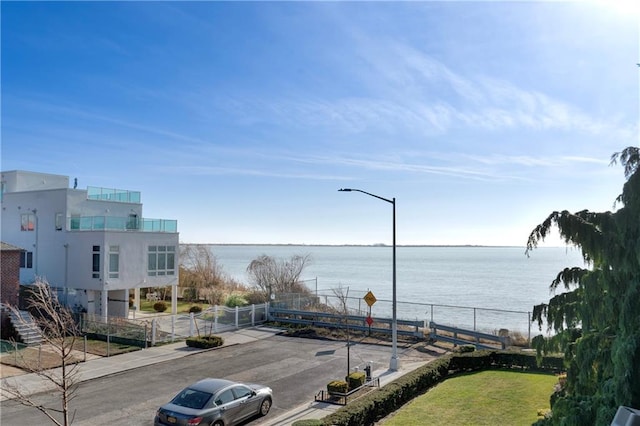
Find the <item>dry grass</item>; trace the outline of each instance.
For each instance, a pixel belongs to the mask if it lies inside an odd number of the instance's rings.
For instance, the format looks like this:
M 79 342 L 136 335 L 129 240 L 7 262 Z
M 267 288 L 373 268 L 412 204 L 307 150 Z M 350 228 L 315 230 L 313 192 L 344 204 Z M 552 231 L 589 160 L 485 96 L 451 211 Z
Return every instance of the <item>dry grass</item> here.
M 88 340 L 86 349 L 87 353 L 100 356 L 115 355 L 136 351 L 141 349 L 140 347 L 110 342 L 109 347 L 109 353 L 107 353 L 107 342 L 99 340 Z M 81 352 L 84 352 L 84 340 L 78 338 L 74 344 L 74 349 Z
M 13 352 L 9 352 L 3 353 L 0 359 L 0 363 L 26 370 L 33 371 L 42 370 L 60 367 L 63 364 L 60 356 L 50 345 L 43 345 L 35 347 L 29 347 Z M 107 343 L 99 340 L 87 340 L 86 352 L 90 357 L 103 356 L 107 356 Z M 85 360 L 83 339 L 76 339 L 74 343 L 74 351 L 71 357 L 67 360 L 67 364 L 78 363 Z M 110 343 L 109 350 L 109 355 L 116 355 L 141 349 L 138 347 L 114 343 Z
M 33 371 L 42 370 L 60 367 L 62 365 L 60 355 L 54 352 L 50 347 L 45 345 L 38 347 L 29 347 L 13 352 L 3 354 L 0 360 L 1 363 L 23 369 Z M 80 362 L 83 360 L 82 354 L 77 355 L 75 353 L 67 363 L 70 364 Z

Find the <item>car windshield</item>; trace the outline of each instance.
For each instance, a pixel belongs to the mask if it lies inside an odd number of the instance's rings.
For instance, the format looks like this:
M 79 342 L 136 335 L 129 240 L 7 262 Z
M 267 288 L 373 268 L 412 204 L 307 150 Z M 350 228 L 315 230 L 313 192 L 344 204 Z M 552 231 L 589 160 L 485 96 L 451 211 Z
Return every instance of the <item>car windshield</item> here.
M 204 392 L 188 388 L 180 392 L 171 402 L 176 405 L 194 409 L 202 409 L 210 399 L 212 395 L 211 393 Z

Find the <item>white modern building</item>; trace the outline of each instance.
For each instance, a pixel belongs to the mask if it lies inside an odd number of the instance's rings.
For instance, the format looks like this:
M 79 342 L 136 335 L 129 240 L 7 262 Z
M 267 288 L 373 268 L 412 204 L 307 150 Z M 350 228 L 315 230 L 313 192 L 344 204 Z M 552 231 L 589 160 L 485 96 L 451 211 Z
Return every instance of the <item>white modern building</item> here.
M 20 283 L 29 285 L 38 277 L 44 278 L 52 287 L 57 289 L 60 300 L 70 306 L 101 317 L 106 320 L 108 316 L 128 317 L 129 311 L 129 293 L 133 290 L 135 306 L 139 306 L 141 288 L 170 288 L 172 313 L 176 312 L 177 291 L 179 267 L 179 237 L 176 220 L 148 219 L 143 217 L 140 192 L 96 187 L 77 189 L 77 180 L 70 188 L 69 177 L 25 171 L 1 172 L 1 236 L 3 241 L 25 249 L 20 258 Z

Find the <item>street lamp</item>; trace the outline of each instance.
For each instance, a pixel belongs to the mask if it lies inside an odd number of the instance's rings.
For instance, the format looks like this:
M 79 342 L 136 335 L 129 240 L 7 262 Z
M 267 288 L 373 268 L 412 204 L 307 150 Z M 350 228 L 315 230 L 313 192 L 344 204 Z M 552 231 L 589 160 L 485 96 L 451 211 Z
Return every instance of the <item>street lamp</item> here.
M 392 352 L 389 369 L 396 372 L 399 368 L 399 361 L 397 353 L 397 326 L 396 293 L 396 219 L 395 210 L 396 202 L 395 197 L 391 199 L 384 198 L 374 194 L 359 189 L 345 188 L 337 190 L 343 192 L 360 192 L 365 194 L 392 204 L 393 208 L 393 261 L 392 284 Z

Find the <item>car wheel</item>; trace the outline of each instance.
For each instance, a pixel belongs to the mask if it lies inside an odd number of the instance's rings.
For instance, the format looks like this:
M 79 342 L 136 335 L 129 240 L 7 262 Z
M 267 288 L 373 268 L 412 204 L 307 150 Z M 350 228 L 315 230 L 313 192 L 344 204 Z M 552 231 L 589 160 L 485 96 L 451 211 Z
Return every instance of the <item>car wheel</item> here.
M 262 402 L 260 406 L 260 413 L 258 413 L 262 416 L 266 416 L 271 408 L 272 402 L 270 398 L 265 398 Z
M 212 426 L 224 426 L 224 425 L 222 421 L 218 421 L 214 422 Z

